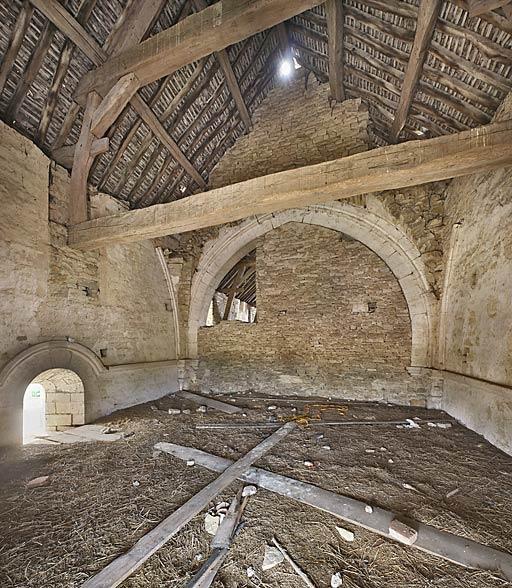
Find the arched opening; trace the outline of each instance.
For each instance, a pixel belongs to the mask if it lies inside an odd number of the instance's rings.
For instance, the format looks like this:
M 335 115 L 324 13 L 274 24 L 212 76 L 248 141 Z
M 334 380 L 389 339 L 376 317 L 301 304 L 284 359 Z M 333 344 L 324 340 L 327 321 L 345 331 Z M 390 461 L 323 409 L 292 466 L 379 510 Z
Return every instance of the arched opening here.
M 69 369 L 56 368 L 44 371 L 34 378 L 25 391 L 23 401 L 23 444 L 31 443 L 45 437 L 48 433 L 65 430 L 69 427 L 83 425 L 85 421 L 85 399 L 83 382 L 77 374 Z
M 295 222 L 331 228 L 361 242 L 381 258 L 398 280 L 409 309 L 412 331 L 411 366 L 431 367 L 434 360 L 434 345 L 436 329 L 436 301 L 429 283 L 420 252 L 407 235 L 396 226 L 372 212 L 359 206 L 339 202 L 312 206 L 305 209 L 294 209 L 249 219 L 234 227 L 227 227 L 207 248 L 198 265 L 192 284 L 187 337 L 188 356 L 193 359 L 197 358 L 197 336 L 199 328 L 206 324 L 208 309 L 216 288 L 222 278 L 236 263 L 253 250 L 258 239 L 270 231 L 286 223 Z

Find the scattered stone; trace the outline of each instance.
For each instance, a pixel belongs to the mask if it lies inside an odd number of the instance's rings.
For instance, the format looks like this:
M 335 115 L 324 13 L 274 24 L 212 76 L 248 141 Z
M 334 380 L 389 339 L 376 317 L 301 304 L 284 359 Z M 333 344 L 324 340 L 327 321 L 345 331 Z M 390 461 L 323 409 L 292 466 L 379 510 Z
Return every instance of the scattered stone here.
M 245 413 L 241 413 L 242 418 L 243 417 L 247 417 L 248 416 L 247 413 L 243 412 Z
M 140 482 L 138 480 L 134 480 L 132 483 L 132 484 L 134 487 L 138 487 L 140 486 Z
M 380 451 L 385 452 L 387 451 L 387 448 L 385 447 L 380 447 Z
M 106 426 L 108 427 L 103 428 L 101 432 L 103 434 L 113 434 L 121 432 L 120 429 L 110 426 Z
M 406 420 L 408 424 L 403 426 L 406 428 L 415 429 L 419 429 L 421 428 L 413 419 L 407 418 Z
M 284 561 L 284 556 L 278 548 L 272 546 L 266 545 L 264 559 L 262 565 L 262 570 L 265 571 L 273 568 L 278 565 Z
M 194 459 L 190 459 L 186 461 L 186 465 L 189 466 L 193 466 L 195 465 L 195 461 Z
M 366 453 L 371 454 L 375 453 L 375 450 L 373 449 L 366 449 L 365 451 Z
M 347 529 L 337 526 L 336 525 L 336 530 L 337 530 L 342 539 L 348 542 L 353 542 L 355 538 L 355 536 L 353 532 Z
M 277 409 L 277 406 L 275 405 L 271 405 L 267 407 L 267 410 L 272 411 Z
M 365 505 L 365 512 L 369 514 L 372 514 L 373 512 L 373 507 L 369 505 Z
M 304 466 L 309 467 L 307 468 L 312 468 L 314 467 L 314 463 L 308 460 L 305 460 L 304 462 Z
M 331 446 L 327 445 L 323 445 L 322 448 L 326 450 L 331 450 Z
M 208 512 L 205 516 L 204 523 L 204 527 L 206 532 L 211 535 L 214 536 L 216 533 L 220 524 L 220 516 L 212 514 Z
M 330 584 L 331 588 L 338 588 L 342 586 L 343 582 L 343 580 L 341 572 L 337 572 L 331 576 L 331 582 Z
M 49 476 L 48 475 L 35 478 L 31 480 L 26 484 L 27 488 L 35 488 L 44 486 L 48 484 L 49 482 Z
M 406 489 L 416 491 L 416 488 L 413 486 L 407 483 L 403 483 L 402 486 Z
M 154 405 L 151 405 L 150 407 L 152 411 L 156 411 L 160 410 Z
M 189 409 L 184 409 L 182 412 L 182 413 L 187 415 L 191 414 L 191 410 Z
M 395 461 L 391 458 L 389 458 L 388 461 L 388 463 L 393 464 L 394 462 Z
M 256 573 L 253 567 L 249 566 L 246 570 L 247 577 L 250 578 L 254 577 Z
M 204 557 L 202 553 L 199 553 L 195 555 L 194 559 L 197 561 L 200 561 L 205 558 Z
M 437 423 L 437 427 L 443 429 L 448 429 L 452 427 L 451 423 Z
M 391 523 L 389 527 L 389 533 L 391 538 L 395 539 L 400 542 L 408 545 L 412 545 L 416 542 L 418 535 L 417 531 L 407 525 L 396 519 L 394 519 Z
M 257 487 L 254 485 L 248 485 L 243 488 L 242 493 L 242 497 L 252 496 L 256 494 L 257 492 Z
M 427 426 L 430 427 L 436 427 L 436 424 L 431 422 L 427 422 Z
M 200 405 L 196 410 L 196 412 L 201 413 L 206 413 L 207 411 L 207 406 L 205 405 Z
M 175 415 L 180 414 L 181 412 L 181 410 L 176 408 L 169 408 L 168 410 L 168 414 Z
M 320 440 L 324 438 L 324 435 L 322 434 L 317 434 L 316 437 L 317 440 Z
M 455 495 L 460 492 L 460 488 L 457 488 L 451 491 L 446 494 L 446 498 L 449 498 Z
M 292 411 L 293 413 L 297 412 L 297 408 L 296 407 L 292 407 L 291 409 L 291 413 Z

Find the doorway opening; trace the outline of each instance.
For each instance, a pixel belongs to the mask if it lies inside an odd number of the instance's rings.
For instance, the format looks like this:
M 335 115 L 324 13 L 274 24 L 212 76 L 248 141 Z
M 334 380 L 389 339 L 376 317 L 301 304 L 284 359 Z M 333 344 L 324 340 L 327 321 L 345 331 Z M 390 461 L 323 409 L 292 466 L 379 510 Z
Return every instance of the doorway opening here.
M 64 430 L 71 427 L 85 424 L 85 408 L 84 387 L 81 379 L 74 371 L 58 368 L 48 370 L 38 375 L 29 385 L 25 391 L 23 405 L 23 444 L 33 443 L 43 439 L 51 432 Z

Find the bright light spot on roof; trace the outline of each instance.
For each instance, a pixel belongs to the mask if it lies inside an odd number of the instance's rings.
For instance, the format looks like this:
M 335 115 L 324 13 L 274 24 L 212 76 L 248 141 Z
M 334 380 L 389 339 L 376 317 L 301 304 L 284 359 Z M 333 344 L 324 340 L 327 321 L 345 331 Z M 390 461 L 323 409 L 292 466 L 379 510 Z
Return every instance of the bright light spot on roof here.
M 302 67 L 298 61 L 297 61 L 295 57 L 293 57 L 294 68 L 296 69 L 296 70 L 301 68 Z
M 181 193 L 184 193 L 186 190 L 186 186 L 181 186 L 180 189 Z
M 281 77 L 285 77 L 285 78 L 290 76 L 292 72 L 292 63 L 290 60 L 286 59 L 287 60 L 282 60 L 280 65 L 279 72 Z

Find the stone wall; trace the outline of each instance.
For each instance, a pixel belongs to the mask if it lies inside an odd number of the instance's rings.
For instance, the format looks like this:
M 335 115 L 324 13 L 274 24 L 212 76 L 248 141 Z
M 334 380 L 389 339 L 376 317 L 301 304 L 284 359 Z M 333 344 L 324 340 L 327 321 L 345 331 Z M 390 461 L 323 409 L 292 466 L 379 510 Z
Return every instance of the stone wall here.
M 71 426 L 83 425 L 85 422 L 85 408 L 84 387 L 82 382 L 78 376 L 70 370 L 56 369 L 52 369 L 44 372 L 37 377 L 32 383 L 42 385 L 45 391 L 45 403 L 46 425 L 47 431 L 55 431 L 62 430 Z
M 0 123 L 0 304 L 0 370 L 19 353 L 33 345 L 53 339 L 65 339 L 78 342 L 94 352 L 106 366 L 132 364 L 155 364 L 175 358 L 172 316 L 166 306 L 169 294 L 152 242 L 110 247 L 97 252 L 80 252 L 66 247 L 67 202 L 70 176 L 64 169 L 57 167 L 37 148 L 14 130 Z M 168 368 L 167 377 L 162 379 L 162 366 L 158 365 L 158 379 L 148 376 L 149 385 L 143 391 L 136 388 L 143 383 L 134 378 L 134 387 L 122 384 L 120 390 L 113 379 L 102 392 L 100 398 L 90 399 L 89 419 L 132 402 L 137 397 L 154 398 L 176 388 L 176 368 Z M 91 215 L 103 214 L 120 206 L 106 195 L 92 195 Z M 8 401 L 0 398 L 0 414 Z M 21 403 L 23 391 L 16 391 Z
M 329 91 L 328 84 L 322 84 L 312 81 L 305 87 L 303 75 L 273 88 L 254 114 L 252 131 L 238 139 L 236 143 L 223 157 L 210 175 L 210 186 L 215 188 L 261 176 L 338 158 L 367 150 L 369 141 L 367 131 L 369 117 L 366 109 L 359 99 L 330 104 L 328 97 Z
M 453 180 L 446 192 L 446 206 L 447 224 L 445 254 L 446 278 L 441 310 L 440 349 L 441 368 L 456 374 L 463 374 L 464 378 L 450 377 L 445 382 L 444 407 L 468 425 L 488 437 L 494 443 L 512 452 L 512 184 L 512 167 Z M 512 93 L 505 102 L 496 119 L 512 117 Z
M 332 230 L 299 223 L 289 223 L 266 234 L 257 250 L 257 323 L 223 322 L 212 327 L 202 327 L 199 332 L 199 385 L 205 391 L 219 392 L 253 390 L 268 393 L 318 395 L 365 400 L 385 400 L 403 403 L 425 403 L 425 390 L 406 371 L 411 356 L 411 329 L 407 305 L 398 282 L 381 259 L 359 242 Z

